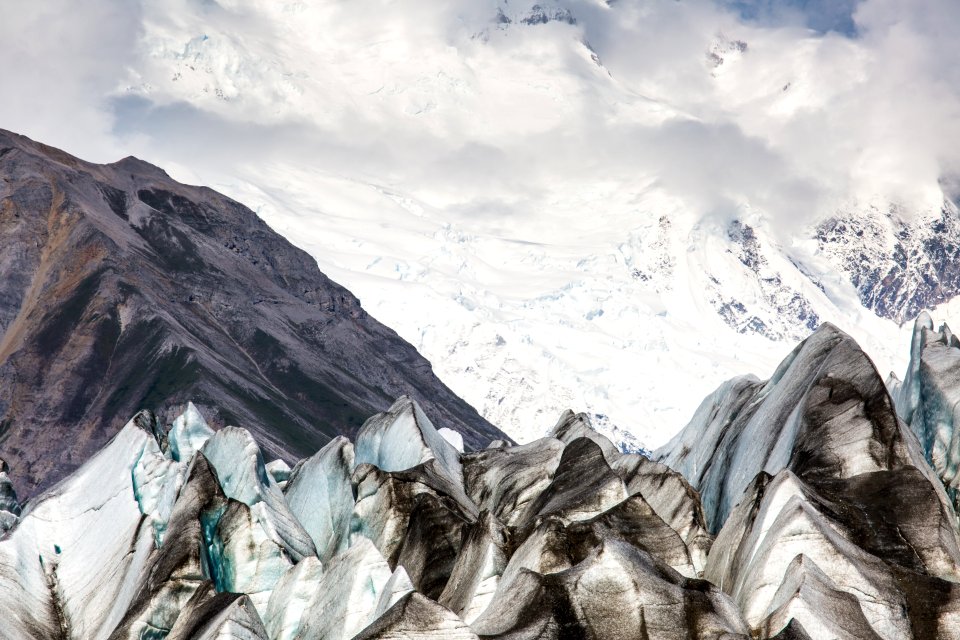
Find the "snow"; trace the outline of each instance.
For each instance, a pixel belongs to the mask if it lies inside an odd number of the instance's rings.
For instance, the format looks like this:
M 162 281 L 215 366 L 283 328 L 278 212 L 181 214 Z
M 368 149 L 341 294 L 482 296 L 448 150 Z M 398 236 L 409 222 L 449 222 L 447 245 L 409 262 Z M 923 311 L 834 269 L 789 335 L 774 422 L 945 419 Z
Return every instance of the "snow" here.
M 390 325 L 428 357 L 442 380 L 518 441 L 527 442 L 546 435 L 562 410 L 586 411 L 617 443 L 627 440 L 612 431 L 619 428 L 637 438 L 630 446 L 651 450 L 663 444 L 690 419 L 693 405 L 726 379 L 747 373 L 767 378 L 796 342 L 810 331 L 786 305 L 795 294 L 803 296 L 822 321 L 831 321 L 858 340 L 882 370 L 904 370 L 910 331 L 862 307 L 851 284 L 836 275 L 838 267 L 807 243 L 781 244 L 769 218 L 756 231 L 768 264 L 757 273 L 746 268 L 734 254 L 725 229 L 701 224 L 694 215 L 664 194 L 652 191 L 629 197 L 603 192 L 586 197 L 577 186 L 558 185 L 548 234 L 537 219 L 512 221 L 509 235 L 475 221 L 449 220 L 451 216 L 420 201 L 413 213 L 373 186 L 341 183 L 324 175 L 286 173 L 268 194 L 242 184 L 229 185 L 228 192 L 255 206 L 270 223 L 316 256 L 323 270 L 355 292 L 374 316 Z M 744 318 L 757 317 L 774 332 L 774 338 L 728 327 L 716 309 L 724 303 L 743 304 Z M 350 199 L 391 219 L 388 227 L 370 218 L 331 214 L 330 210 L 353 211 Z M 331 205 L 321 207 L 315 198 L 295 194 L 301 183 L 319 185 Z M 601 201 L 604 207 L 602 227 L 583 213 Z M 662 229 L 659 220 L 665 215 L 672 223 Z M 775 276 L 782 282 L 776 287 L 765 282 Z
M 464 453 L 464 443 L 462 435 L 455 430 L 444 427 L 439 429 L 438 428 L 438 433 L 460 453 Z

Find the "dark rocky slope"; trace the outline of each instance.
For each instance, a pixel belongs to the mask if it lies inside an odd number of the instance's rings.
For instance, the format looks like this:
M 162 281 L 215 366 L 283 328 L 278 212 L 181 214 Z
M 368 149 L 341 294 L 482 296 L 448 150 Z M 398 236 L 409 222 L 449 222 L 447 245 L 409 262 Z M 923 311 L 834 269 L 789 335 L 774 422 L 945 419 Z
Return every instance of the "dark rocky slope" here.
M 214 424 L 243 423 L 271 455 L 295 459 L 311 453 L 338 434 L 353 436 L 367 415 L 385 409 L 399 394 L 414 397 L 439 423 L 462 432 L 468 446 L 478 447 L 503 436 L 435 377 L 428 362 L 394 332 L 368 315 L 351 293 L 322 274 L 313 259 L 273 231 L 248 208 L 209 189 L 178 184 L 158 168 L 131 157 L 109 165 L 91 164 L 16 134 L 0 131 L 0 455 L 16 469 L 21 495 L 65 476 L 105 443 L 141 407 L 164 411 L 193 399 Z

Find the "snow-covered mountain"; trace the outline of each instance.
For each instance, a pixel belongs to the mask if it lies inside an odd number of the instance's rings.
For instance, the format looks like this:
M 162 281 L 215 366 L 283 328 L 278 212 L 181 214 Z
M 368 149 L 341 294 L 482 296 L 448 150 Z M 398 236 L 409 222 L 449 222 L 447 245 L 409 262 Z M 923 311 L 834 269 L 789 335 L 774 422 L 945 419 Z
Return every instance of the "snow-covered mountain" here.
M 643 214 L 583 218 L 572 212 L 553 229 L 514 230 L 509 238 L 460 232 L 439 213 L 419 210 L 409 227 L 402 230 L 404 213 L 397 210 L 386 239 L 338 219 L 339 234 L 327 234 L 329 218 L 321 214 L 279 225 L 292 238 L 305 226 L 317 230 L 304 245 L 338 278 L 352 284 L 375 316 L 384 319 L 427 355 L 442 378 L 494 422 L 522 441 L 541 436 L 550 425 L 549 416 L 568 407 L 579 407 L 592 414 L 600 430 L 618 428 L 637 437 L 619 436 L 622 442 L 651 448 L 663 443 L 689 416 L 686 398 L 707 393 L 724 378 L 750 372 L 768 376 L 793 343 L 827 320 L 855 335 L 883 371 L 903 371 L 910 321 L 920 309 L 943 306 L 957 294 L 958 216 L 952 201 L 920 212 L 873 205 L 851 207 L 819 220 L 785 242 L 772 220 L 753 210 L 729 220 L 703 220 L 664 198 L 651 197 L 640 207 Z M 272 220 L 281 207 L 279 199 L 259 210 Z M 940 309 L 939 317 L 953 318 L 950 309 Z
M 899 327 L 921 309 L 948 302 L 959 290 L 957 216 L 952 185 L 951 108 L 959 103 L 944 79 L 955 71 L 932 63 L 951 56 L 953 42 L 930 33 L 922 11 L 866 0 L 844 19 L 857 33 L 819 31 L 746 19 L 727 3 L 576 0 L 465 0 L 429 6 L 415 0 L 338 2 L 228 1 L 197 3 L 184 0 L 165 7 L 135 2 L 128 15 L 104 15 L 96 27 L 125 52 L 85 71 L 100 79 L 101 92 L 74 101 L 103 108 L 114 145 L 160 163 L 178 179 L 213 185 L 245 204 L 318 260 L 322 270 L 357 294 L 368 311 L 418 347 L 449 386 L 521 442 L 543 435 L 563 408 L 583 410 L 624 445 L 654 448 L 669 439 L 689 418 L 689 397 L 701 397 L 734 374 L 769 374 L 795 341 L 826 320 L 855 336 L 882 369 L 902 370 L 910 331 Z

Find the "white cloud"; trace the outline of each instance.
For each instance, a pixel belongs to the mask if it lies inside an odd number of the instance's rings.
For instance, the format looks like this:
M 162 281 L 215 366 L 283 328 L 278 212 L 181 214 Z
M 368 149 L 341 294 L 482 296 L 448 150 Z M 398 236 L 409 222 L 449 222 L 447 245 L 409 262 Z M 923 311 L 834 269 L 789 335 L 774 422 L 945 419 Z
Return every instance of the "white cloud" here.
M 0 25 L 6 85 L 17 88 L 0 103 L 2 124 L 98 159 L 128 147 L 159 162 L 190 164 L 196 171 L 231 175 L 238 161 L 287 158 L 397 186 L 442 205 L 466 206 L 471 200 L 543 198 L 555 180 L 593 181 L 628 176 L 648 176 L 707 215 L 743 201 L 795 220 L 798 209 L 821 215 L 844 198 L 882 196 L 928 204 L 942 175 L 956 173 L 960 74 L 948 25 L 957 23 L 957 4 L 947 1 L 921 6 L 902 0 L 866 0 L 858 5 L 787 1 L 738 3 L 571 0 L 563 4 L 577 20 L 576 26 L 557 21 L 532 27 L 516 24 L 533 3 L 384 1 L 287 3 L 174 0 L 160 4 L 100 0 L 88 3 L 6 3 Z M 841 23 L 852 12 L 856 37 L 805 30 L 802 17 Z M 721 51 L 722 65 L 712 69 L 707 53 L 743 41 L 747 51 Z M 498 7 L 516 22 L 503 29 L 492 23 Z M 542 2 L 549 15 L 562 5 Z M 595 51 L 604 68 L 589 59 Z
M 116 88 L 141 32 L 141 12 L 137 3 L 120 0 L 100 0 L 88 3 L 54 0 L 47 2 L 19 2 L 15 0 L 0 0 L 0 58 L 3 62 L 0 80 L 4 88 L 0 104 L 0 126 L 104 160 L 120 152 L 121 147 L 111 136 L 113 117 L 109 105 L 109 98 Z

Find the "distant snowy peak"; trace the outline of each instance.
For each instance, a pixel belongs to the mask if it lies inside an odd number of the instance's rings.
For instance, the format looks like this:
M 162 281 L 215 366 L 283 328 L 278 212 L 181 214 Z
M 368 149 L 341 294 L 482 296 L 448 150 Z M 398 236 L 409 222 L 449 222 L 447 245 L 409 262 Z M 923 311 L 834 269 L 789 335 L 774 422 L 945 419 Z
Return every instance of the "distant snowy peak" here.
M 550 7 L 539 4 L 535 4 L 528 12 L 525 17 L 521 18 L 520 23 L 529 25 L 544 24 L 552 21 L 557 22 L 561 22 L 572 25 L 576 25 L 576 20 L 569 9 L 561 7 Z
M 924 309 L 931 309 L 960 295 L 960 213 L 953 202 L 946 200 L 940 210 L 917 214 L 892 205 L 885 208 L 874 206 L 844 212 L 821 223 L 816 229 L 819 250 L 839 269 L 846 273 L 857 290 L 861 303 L 879 316 L 901 323 L 913 319 Z
M 577 33 L 581 31 L 578 21 L 571 9 L 553 0 L 544 0 L 534 3 L 518 3 L 512 4 L 503 0 L 497 7 L 488 23 L 479 28 L 472 38 L 488 43 L 492 31 L 508 32 L 520 29 L 538 28 L 547 25 L 557 25 L 569 27 L 574 27 L 573 32 Z M 587 42 L 581 36 L 580 40 L 589 52 L 591 58 L 596 65 L 602 66 L 599 56 Z
M 747 42 L 737 39 L 730 39 L 720 34 L 715 41 L 711 44 L 707 52 L 706 57 L 708 66 L 718 72 L 722 66 L 728 65 L 743 55 L 746 54 L 749 48 Z
M 552 0 L 542 0 L 532 4 L 517 3 L 512 5 L 507 2 L 502 2 L 496 11 L 494 22 L 498 25 L 526 25 L 530 26 L 546 24 L 550 22 L 558 22 L 576 26 L 577 21 L 570 9 Z
M 793 263 L 777 265 L 777 261 L 783 262 L 783 255 L 767 257 L 769 253 L 781 249 L 770 241 L 766 245 L 753 227 L 735 219 L 726 228 L 726 238 L 730 244 L 725 252 L 737 259 L 747 279 L 748 287 L 744 301 L 731 294 L 730 281 L 724 282 L 724 273 L 709 274 L 708 295 L 717 312 L 730 327 L 741 333 L 757 334 L 773 340 L 797 339 L 820 325 L 820 318 L 811 301 L 801 290 L 809 287 L 798 275 L 797 265 Z
M 678 256 L 700 253 L 705 296 L 720 319 L 739 333 L 760 335 L 775 341 L 799 339 L 820 325 L 824 315 L 829 315 L 837 297 L 825 283 L 838 275 L 856 290 L 860 304 L 878 317 L 901 323 L 915 318 L 923 309 L 931 309 L 960 295 L 960 211 L 949 199 L 939 210 L 916 213 L 895 205 L 851 207 L 821 221 L 807 232 L 809 240 L 784 247 L 765 215 L 753 215 L 750 222 L 736 217 L 722 226 L 696 224 L 686 237 L 673 231 L 675 225 L 669 217 L 661 217 L 655 229 L 641 234 L 640 239 L 620 246 L 632 277 L 656 292 L 668 291 L 679 283 L 673 282 Z
M 599 0 L 484 0 L 416 13 L 416 3 L 383 5 L 383 20 L 371 21 L 360 4 L 251 2 L 231 16 L 256 28 L 223 30 L 198 7 L 182 11 L 175 26 L 161 10 L 145 8 L 144 58 L 134 62 L 130 87 L 155 105 L 186 105 L 232 123 L 309 122 L 318 142 L 301 157 L 251 155 L 250 166 L 224 168 L 218 184 L 311 252 L 323 269 L 355 290 L 368 310 L 418 347 L 442 379 L 486 417 L 523 442 L 545 435 L 557 413 L 572 407 L 652 448 L 662 444 L 689 419 L 688 402 L 735 374 L 768 375 L 793 343 L 827 320 L 854 336 L 882 369 L 901 369 L 901 322 L 960 293 L 960 224 L 953 204 L 921 212 L 893 207 L 868 187 L 836 186 L 814 202 L 797 201 L 787 182 L 823 181 L 822 170 L 846 175 L 835 159 L 795 155 L 809 115 L 830 118 L 829 103 L 841 99 L 814 65 L 834 37 L 800 39 L 788 52 L 773 46 L 762 30 L 733 22 L 700 22 L 679 41 L 660 26 L 672 11 L 684 16 L 691 3 L 618 3 Z M 670 46 L 671 66 L 661 68 L 645 48 Z M 277 34 L 270 38 L 232 36 L 239 32 Z M 714 142 L 732 156 L 711 157 Z M 744 175 L 726 173 L 726 165 L 745 167 Z M 678 167 L 674 154 L 690 153 Z
M 641 283 L 646 283 L 657 292 L 673 287 L 672 281 L 677 260 L 671 220 L 666 216 L 661 216 L 658 220 L 655 228 L 648 231 L 641 231 L 632 232 L 628 241 L 621 244 L 619 250 L 624 259 L 625 266 L 629 269 L 630 276 Z
M 735 218 L 723 229 L 729 244 L 724 251 L 739 262 L 738 269 L 748 289 L 738 298 L 730 282 L 731 270 L 707 271 L 710 284 L 706 290 L 711 303 L 727 324 L 741 333 L 754 333 L 776 341 L 797 339 L 819 326 L 824 316 L 835 316 L 829 311 L 836 296 L 828 295 L 825 282 L 837 274 L 855 289 L 860 304 L 880 318 L 892 320 L 899 324 L 914 319 L 923 309 L 931 309 L 960 295 L 960 215 L 954 202 L 946 201 L 940 210 L 929 212 L 909 212 L 895 205 L 858 207 L 844 210 L 819 222 L 808 233 L 814 250 L 806 254 L 781 245 L 770 232 Z

